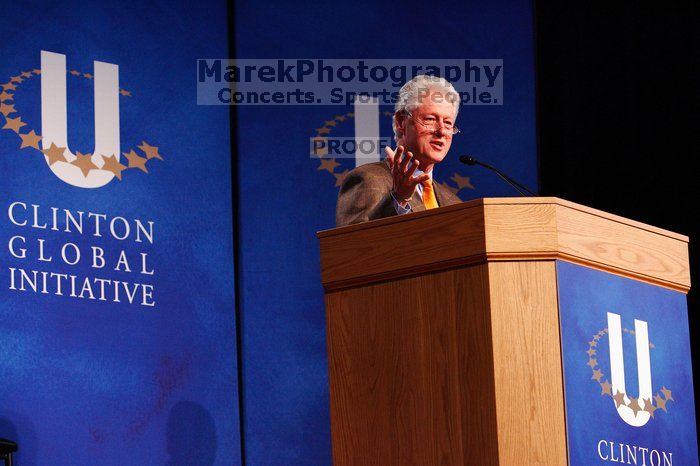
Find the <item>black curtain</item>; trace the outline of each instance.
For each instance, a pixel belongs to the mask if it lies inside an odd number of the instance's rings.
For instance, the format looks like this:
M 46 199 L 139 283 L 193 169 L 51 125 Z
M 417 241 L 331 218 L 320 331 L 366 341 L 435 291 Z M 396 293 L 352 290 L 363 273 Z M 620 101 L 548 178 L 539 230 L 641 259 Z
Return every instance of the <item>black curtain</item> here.
M 540 180 L 542 193 L 559 197 L 690 236 L 691 290 L 689 297 L 689 315 L 694 365 L 697 421 L 700 350 L 697 313 L 700 309 L 700 231 L 698 224 L 700 173 L 691 168 L 700 155 L 698 148 L 700 132 L 700 51 L 698 38 L 700 3 L 696 0 L 646 5 L 642 2 L 609 2 L 602 8 L 588 3 L 535 2 Z

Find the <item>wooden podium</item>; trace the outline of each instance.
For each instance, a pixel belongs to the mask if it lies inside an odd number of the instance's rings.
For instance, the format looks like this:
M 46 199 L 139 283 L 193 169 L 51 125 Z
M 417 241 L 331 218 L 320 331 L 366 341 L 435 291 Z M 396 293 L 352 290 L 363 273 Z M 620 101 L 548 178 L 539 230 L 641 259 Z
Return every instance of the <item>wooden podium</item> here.
M 564 389 L 558 308 L 556 262 L 562 260 L 686 293 L 690 286 L 687 237 L 556 198 L 497 198 L 477 200 L 443 208 L 319 232 L 322 282 L 325 290 L 330 384 L 333 458 L 335 465 L 564 465 L 568 463 Z

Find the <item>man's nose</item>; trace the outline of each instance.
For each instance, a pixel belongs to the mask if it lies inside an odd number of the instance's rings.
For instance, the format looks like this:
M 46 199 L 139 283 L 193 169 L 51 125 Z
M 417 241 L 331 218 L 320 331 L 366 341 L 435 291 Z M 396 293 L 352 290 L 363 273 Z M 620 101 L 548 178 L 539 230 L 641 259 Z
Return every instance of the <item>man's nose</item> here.
M 443 123 L 437 127 L 436 128 L 434 134 L 436 135 L 448 137 L 450 133 Z

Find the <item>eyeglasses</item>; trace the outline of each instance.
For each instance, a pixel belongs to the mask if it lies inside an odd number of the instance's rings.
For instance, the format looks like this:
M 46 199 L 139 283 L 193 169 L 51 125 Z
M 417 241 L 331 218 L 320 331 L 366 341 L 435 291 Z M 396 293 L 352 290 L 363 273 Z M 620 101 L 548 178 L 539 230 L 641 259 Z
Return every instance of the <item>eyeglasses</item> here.
M 422 117 L 414 117 L 410 112 L 406 111 L 406 114 L 410 117 L 415 121 L 427 129 L 434 132 L 443 127 L 452 135 L 455 135 L 461 132 L 460 129 L 451 122 L 443 121 L 441 125 L 438 120 L 435 116 L 430 115 Z

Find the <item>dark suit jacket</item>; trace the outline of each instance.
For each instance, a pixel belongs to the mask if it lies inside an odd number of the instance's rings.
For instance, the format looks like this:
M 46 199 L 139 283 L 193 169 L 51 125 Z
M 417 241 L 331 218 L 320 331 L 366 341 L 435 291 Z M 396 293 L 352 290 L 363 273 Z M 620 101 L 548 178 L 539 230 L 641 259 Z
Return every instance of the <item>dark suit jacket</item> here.
M 338 196 L 336 212 L 336 226 L 342 226 L 397 215 L 390 192 L 392 187 L 392 177 L 388 162 L 384 161 L 362 165 L 349 172 L 344 179 Z M 434 182 L 434 189 L 439 207 L 460 203 L 461 201 L 454 193 Z M 426 210 L 417 190 L 409 201 L 411 208 L 414 212 Z

